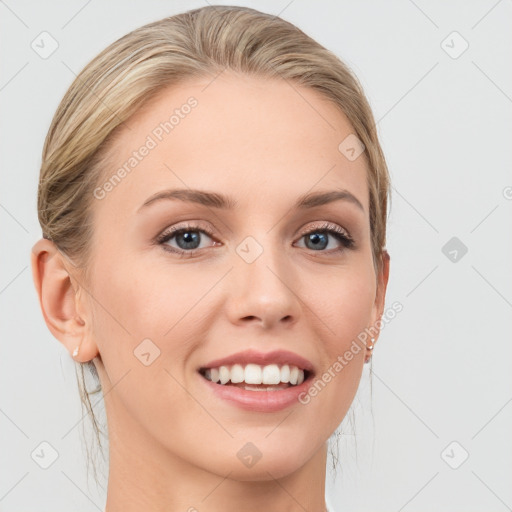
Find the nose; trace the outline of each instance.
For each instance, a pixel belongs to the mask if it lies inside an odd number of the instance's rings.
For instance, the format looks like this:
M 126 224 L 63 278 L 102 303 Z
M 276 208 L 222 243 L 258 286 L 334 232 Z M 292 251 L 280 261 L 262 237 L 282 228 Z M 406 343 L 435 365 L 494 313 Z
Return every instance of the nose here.
M 275 243 L 272 248 L 270 243 L 259 244 L 259 250 L 253 239 L 251 248 L 251 241 L 241 247 L 254 251 L 263 251 L 254 259 L 246 258 L 242 248 L 233 255 L 234 268 L 230 273 L 231 285 L 227 307 L 229 316 L 232 323 L 240 325 L 253 323 L 267 330 L 277 327 L 281 324 L 285 326 L 290 326 L 298 321 L 301 308 L 301 301 L 298 295 L 298 276 L 287 260 L 288 256 Z

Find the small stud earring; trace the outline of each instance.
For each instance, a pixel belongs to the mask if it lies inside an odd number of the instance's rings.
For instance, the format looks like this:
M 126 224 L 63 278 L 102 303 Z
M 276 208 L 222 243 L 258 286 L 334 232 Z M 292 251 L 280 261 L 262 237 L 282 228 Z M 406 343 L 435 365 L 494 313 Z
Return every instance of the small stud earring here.
M 76 346 L 72 354 L 73 357 L 76 357 L 78 355 L 79 351 L 79 346 Z
M 367 345 L 367 349 L 371 352 L 373 350 L 374 346 L 375 338 L 371 338 L 371 344 Z M 372 355 L 371 353 L 367 360 L 365 360 L 365 364 L 369 363 L 372 357 Z

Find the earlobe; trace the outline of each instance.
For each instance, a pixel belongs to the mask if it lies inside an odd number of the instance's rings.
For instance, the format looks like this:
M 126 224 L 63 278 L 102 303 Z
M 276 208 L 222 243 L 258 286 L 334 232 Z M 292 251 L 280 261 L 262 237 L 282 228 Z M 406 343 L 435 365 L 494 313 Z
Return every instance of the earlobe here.
M 98 353 L 96 345 L 90 335 L 91 327 L 86 318 L 87 314 L 86 310 L 82 311 L 87 305 L 80 302 L 81 296 L 73 286 L 70 272 L 66 267 L 64 257 L 52 241 L 45 239 L 41 239 L 32 247 L 31 264 L 34 283 L 45 322 L 52 335 L 62 343 L 71 355 L 75 353 L 74 360 L 84 362 L 94 358 Z M 76 275 L 72 279 L 77 282 Z

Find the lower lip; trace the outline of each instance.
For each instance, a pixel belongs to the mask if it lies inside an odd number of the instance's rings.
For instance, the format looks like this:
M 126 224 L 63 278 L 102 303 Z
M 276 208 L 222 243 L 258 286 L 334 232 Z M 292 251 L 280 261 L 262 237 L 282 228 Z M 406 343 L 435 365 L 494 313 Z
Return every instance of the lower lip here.
M 200 379 L 219 397 L 227 401 L 244 410 L 259 412 L 273 412 L 282 410 L 299 402 L 299 394 L 306 392 L 313 380 L 311 375 L 299 385 L 289 387 L 281 390 L 269 391 L 253 391 L 229 385 L 223 385 L 215 383 L 198 374 Z

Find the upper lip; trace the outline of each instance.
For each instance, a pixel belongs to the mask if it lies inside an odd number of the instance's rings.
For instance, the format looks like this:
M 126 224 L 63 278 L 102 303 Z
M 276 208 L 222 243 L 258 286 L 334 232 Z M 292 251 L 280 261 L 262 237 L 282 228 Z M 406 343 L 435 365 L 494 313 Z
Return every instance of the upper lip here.
M 235 364 L 239 364 L 243 365 L 251 363 L 264 366 L 272 364 L 288 364 L 296 366 L 300 369 L 306 370 L 313 373 L 314 369 L 313 365 L 310 361 L 299 355 L 286 350 L 276 350 L 266 353 L 260 352 L 251 349 L 233 354 L 223 358 L 214 360 L 202 366 L 201 369 L 206 368 L 217 368 L 221 366 L 226 366 Z

